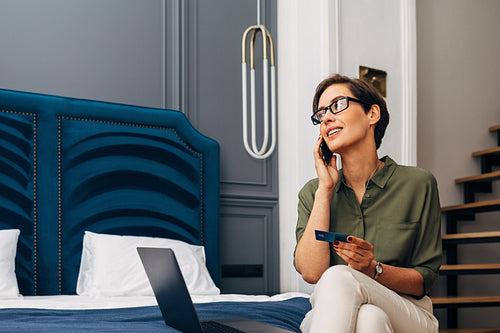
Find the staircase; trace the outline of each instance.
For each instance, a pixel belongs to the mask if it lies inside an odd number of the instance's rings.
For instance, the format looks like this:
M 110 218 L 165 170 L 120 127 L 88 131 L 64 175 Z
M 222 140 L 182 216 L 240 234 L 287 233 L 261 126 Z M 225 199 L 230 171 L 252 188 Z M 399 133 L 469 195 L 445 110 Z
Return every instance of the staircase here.
M 459 264 L 458 251 L 458 246 L 465 244 L 500 242 L 500 231 L 464 233 L 458 233 L 458 222 L 474 220 L 476 214 L 495 211 L 500 211 L 500 199 L 475 202 L 475 193 L 492 193 L 492 183 L 500 179 L 500 171 L 493 171 L 494 167 L 500 166 L 500 125 L 488 128 L 490 132 L 497 133 L 498 139 L 497 147 L 472 153 L 472 157 L 481 159 L 481 175 L 456 179 L 454 183 L 463 184 L 464 196 L 464 204 L 445 207 L 441 209 L 446 219 L 446 234 L 442 236 L 444 254 L 446 259 L 446 265 L 441 265 L 440 274 L 446 277 L 447 290 L 446 297 L 432 297 L 434 309 L 447 308 L 447 323 L 448 329 L 441 332 L 500 332 L 500 328 L 480 329 L 457 329 L 458 323 L 458 308 L 483 307 L 500 306 L 500 296 L 460 296 L 458 285 L 458 277 L 467 274 L 500 274 L 500 264 Z M 497 258 L 500 263 L 500 251 L 496 251 Z

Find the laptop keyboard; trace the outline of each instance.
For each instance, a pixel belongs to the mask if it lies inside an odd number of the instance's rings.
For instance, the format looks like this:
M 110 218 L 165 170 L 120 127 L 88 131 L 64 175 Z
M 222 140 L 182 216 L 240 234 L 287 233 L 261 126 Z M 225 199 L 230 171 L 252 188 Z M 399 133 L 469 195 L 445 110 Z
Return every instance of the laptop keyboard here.
M 229 326 L 213 321 L 202 321 L 201 324 L 204 333 L 244 333 L 244 331 L 239 330 L 235 328 Z

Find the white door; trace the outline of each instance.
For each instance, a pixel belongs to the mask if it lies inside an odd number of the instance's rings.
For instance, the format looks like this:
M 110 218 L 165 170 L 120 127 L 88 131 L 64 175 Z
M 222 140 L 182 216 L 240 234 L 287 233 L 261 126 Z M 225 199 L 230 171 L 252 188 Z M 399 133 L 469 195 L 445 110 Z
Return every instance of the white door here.
M 415 0 L 313 0 L 309 1 L 293 0 L 278 0 L 278 84 L 280 211 L 280 259 L 281 291 L 311 291 L 313 287 L 304 283 L 292 265 L 295 242 L 295 227 L 297 216 L 297 193 L 306 181 L 316 177 L 312 155 L 312 148 L 319 133 L 309 120 L 312 99 L 315 87 L 324 77 L 336 72 L 357 78 L 360 64 L 387 72 L 387 102 L 390 115 L 390 121 L 378 156 L 390 155 L 399 164 L 416 165 L 416 19 Z

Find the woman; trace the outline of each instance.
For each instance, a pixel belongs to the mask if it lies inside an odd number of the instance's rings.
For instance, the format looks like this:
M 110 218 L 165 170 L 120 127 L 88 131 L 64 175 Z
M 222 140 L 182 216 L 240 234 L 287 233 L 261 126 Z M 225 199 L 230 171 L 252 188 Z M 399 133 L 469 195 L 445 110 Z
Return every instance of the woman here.
M 427 295 L 437 275 L 441 262 L 442 251 L 440 233 L 440 206 L 436 181 L 432 175 L 423 169 L 397 165 L 389 156 L 379 159 L 377 153 L 390 117 L 384 99 L 374 87 L 358 79 L 352 79 L 337 74 L 324 80 L 317 88 L 313 101 L 313 123 L 320 124 L 320 135 L 314 147 L 314 159 L 318 178 L 309 181 L 299 193 L 298 218 L 296 233 L 297 239 L 294 262 L 296 268 L 306 282 L 316 285 L 311 298 L 312 309 L 305 318 L 301 326 L 303 332 L 438 332 L 438 323 L 432 312 L 432 305 Z M 315 230 L 332 231 L 349 235 L 347 242 L 337 241 L 332 243 L 316 240 Z M 336 154 L 328 161 L 329 151 L 341 155 L 342 169 L 337 171 Z M 329 149 L 321 150 L 322 143 Z

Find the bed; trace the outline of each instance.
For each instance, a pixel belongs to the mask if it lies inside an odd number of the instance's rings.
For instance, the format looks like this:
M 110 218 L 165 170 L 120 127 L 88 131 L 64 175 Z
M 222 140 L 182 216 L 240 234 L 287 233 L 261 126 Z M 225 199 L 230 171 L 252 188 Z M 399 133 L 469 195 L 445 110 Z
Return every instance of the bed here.
M 5 90 L 0 90 L 0 322 L 0 331 L 54 332 L 63 331 L 176 331 L 165 325 L 135 250 L 136 246 L 160 246 L 174 248 L 189 290 L 201 319 L 241 316 L 257 320 L 298 332 L 301 320 L 310 308 L 307 294 L 291 293 L 272 296 L 221 295 L 218 287 L 220 283 L 219 216 L 219 144 L 198 132 L 181 112 Z

